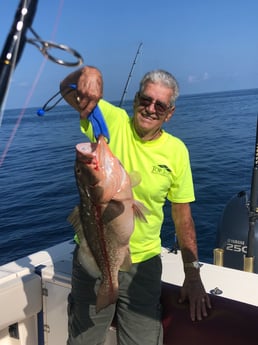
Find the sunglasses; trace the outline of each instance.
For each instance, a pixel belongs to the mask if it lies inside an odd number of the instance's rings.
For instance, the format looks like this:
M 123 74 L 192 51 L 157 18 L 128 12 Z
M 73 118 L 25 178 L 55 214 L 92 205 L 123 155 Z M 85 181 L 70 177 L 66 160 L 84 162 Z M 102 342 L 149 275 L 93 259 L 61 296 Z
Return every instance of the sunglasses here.
M 158 116 L 162 116 L 166 115 L 167 111 L 171 109 L 173 107 L 172 105 L 166 106 L 168 105 L 158 100 L 155 101 L 153 100 L 154 99 L 139 92 L 137 94 L 138 101 L 140 106 L 147 107 L 148 107 L 152 104 L 154 104 L 155 111 Z

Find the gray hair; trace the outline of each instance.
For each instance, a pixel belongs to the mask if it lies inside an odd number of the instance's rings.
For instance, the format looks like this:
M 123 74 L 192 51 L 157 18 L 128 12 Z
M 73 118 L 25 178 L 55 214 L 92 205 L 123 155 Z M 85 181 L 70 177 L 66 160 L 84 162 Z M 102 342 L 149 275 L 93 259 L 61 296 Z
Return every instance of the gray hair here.
M 151 71 L 145 74 L 141 81 L 140 82 L 140 87 L 139 92 L 143 92 L 146 84 L 149 82 L 154 83 L 159 83 L 173 90 L 173 95 L 171 98 L 170 105 L 174 105 L 175 101 L 179 95 L 179 86 L 177 81 L 175 77 L 170 73 L 164 70 L 159 69 L 157 70 Z

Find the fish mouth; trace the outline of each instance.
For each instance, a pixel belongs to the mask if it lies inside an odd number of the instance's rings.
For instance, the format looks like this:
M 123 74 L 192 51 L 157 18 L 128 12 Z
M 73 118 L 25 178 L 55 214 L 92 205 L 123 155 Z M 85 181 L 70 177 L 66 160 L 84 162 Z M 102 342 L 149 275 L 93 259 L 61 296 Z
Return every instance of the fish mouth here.
M 80 143 L 76 145 L 76 151 L 81 154 L 84 155 L 91 154 L 95 151 L 97 147 L 97 143 L 94 143 L 88 142 L 86 143 Z
M 87 142 L 89 143 L 80 143 L 76 145 L 76 155 L 78 160 L 86 164 L 88 164 L 92 163 L 93 160 L 96 159 L 96 153 L 97 143 L 91 143 Z

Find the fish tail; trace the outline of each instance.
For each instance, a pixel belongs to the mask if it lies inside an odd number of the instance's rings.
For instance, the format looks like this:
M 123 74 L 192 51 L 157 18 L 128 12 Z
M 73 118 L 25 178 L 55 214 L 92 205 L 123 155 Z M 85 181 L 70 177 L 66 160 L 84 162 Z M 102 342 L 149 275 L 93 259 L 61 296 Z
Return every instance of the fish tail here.
M 97 313 L 111 304 L 117 303 L 116 302 L 118 297 L 118 287 L 112 287 L 111 291 L 108 292 L 110 293 L 106 293 L 106 286 L 105 288 L 104 284 L 101 284 L 97 295 L 96 306 L 96 313 Z
M 142 221 L 147 223 L 147 218 L 146 220 L 145 214 L 149 214 L 150 213 L 148 209 L 140 202 L 138 201 L 134 201 L 133 207 L 134 215 L 135 217 L 140 219 Z

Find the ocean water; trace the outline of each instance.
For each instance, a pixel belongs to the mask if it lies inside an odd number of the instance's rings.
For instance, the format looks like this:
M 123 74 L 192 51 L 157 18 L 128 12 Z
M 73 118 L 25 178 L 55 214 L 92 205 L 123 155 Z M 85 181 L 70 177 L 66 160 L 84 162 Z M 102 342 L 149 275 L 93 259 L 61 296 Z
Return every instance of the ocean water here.
M 88 140 L 80 132 L 78 114 L 65 104 L 40 117 L 36 115 L 37 108 L 31 108 L 24 111 L 18 109 L 6 111 L 0 131 L 0 264 L 25 256 L 73 237 L 73 230 L 67 221 L 67 217 L 79 200 L 73 171 L 76 143 Z M 200 261 L 211 262 L 216 239 L 217 225 L 226 203 L 239 191 L 250 189 L 252 171 L 253 167 L 258 106 L 258 89 L 180 96 L 174 116 L 166 126 L 166 130 L 183 140 L 189 149 L 195 188 L 196 200 L 191 206 L 196 228 Z M 163 246 L 173 247 L 174 239 L 174 228 L 171 220 L 169 204 L 164 206 L 165 219 L 161 235 Z M 124 106 L 131 114 L 132 108 L 132 101 L 126 101 Z

